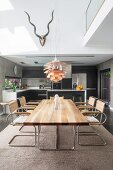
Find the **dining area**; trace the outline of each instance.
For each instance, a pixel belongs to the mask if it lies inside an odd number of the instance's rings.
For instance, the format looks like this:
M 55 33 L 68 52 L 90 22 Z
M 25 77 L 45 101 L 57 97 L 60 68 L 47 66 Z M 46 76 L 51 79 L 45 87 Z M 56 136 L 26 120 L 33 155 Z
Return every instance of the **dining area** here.
M 12 121 L 10 122 L 11 126 L 20 126 L 19 133 L 15 134 L 9 142 L 9 147 L 38 147 L 38 149 L 43 150 L 76 150 L 76 146 L 78 145 L 85 146 L 106 145 L 106 141 L 105 140 L 101 135 L 97 133 L 95 127 L 98 127 L 103 125 L 106 121 L 107 117 L 105 113 L 104 114 L 105 103 L 102 101 L 92 96 L 89 98 L 88 102 L 74 102 L 70 99 L 65 99 L 64 97 L 60 97 L 56 94 L 54 97 L 50 97 L 50 99 L 45 99 L 41 100 L 36 106 L 36 102 L 32 103 L 34 102 L 27 103 L 23 106 L 18 107 L 17 101 L 13 101 L 9 103 L 9 107 L 11 112 L 7 117 L 7 122 L 9 119 L 9 117 L 12 117 Z M 49 129 L 53 128 L 54 132 L 55 140 L 55 144 L 54 148 L 42 148 L 40 139 L 42 134 L 44 135 L 43 130 L 44 126 L 48 134 L 49 133 Z M 66 137 L 68 140 L 68 128 L 70 129 L 71 127 L 72 139 L 72 145 L 70 148 L 66 147 L 65 143 L 64 142 L 65 147 L 61 148 L 60 145 L 60 141 L 62 137 L 62 136 L 58 135 L 60 134 L 60 128 L 62 132 L 64 126 L 64 132 L 66 127 L 67 131 Z M 85 140 L 85 136 L 87 136 L 91 137 L 89 136 L 95 136 L 97 140 L 96 144 L 95 141 L 91 142 L 87 141 L 87 137 L 85 142 L 82 142 L 81 137 L 84 137 L 84 141 Z M 21 138 L 25 138 L 23 137 L 27 136 L 27 145 L 21 142 Z M 80 129 L 84 130 L 84 127 L 91 128 L 91 132 L 87 131 L 87 130 L 82 132 Z M 33 143 L 31 146 L 28 141 L 31 136 L 32 136 Z M 31 127 L 32 131 L 29 135 L 29 128 Z M 17 145 L 14 140 L 18 141 L 18 137 L 19 139 L 19 145 L 17 141 Z M 18 116 L 13 120 L 14 115 Z M 24 128 L 26 129 L 23 133 L 22 129 Z M 18 100 L 21 100 L 22 96 L 21 98 Z M 47 135 L 45 132 L 45 136 Z
M 1 16 L 0 29 L 0 170 L 78 170 L 113 170 L 113 35 L 113 4 L 112 0 L 88 0 L 82 1 L 76 0 L 54 0 L 48 0 L 44 1 L 40 0 L 25 0 L 21 1 L 17 0 L 5 0 L 0 2 L 0 12 Z

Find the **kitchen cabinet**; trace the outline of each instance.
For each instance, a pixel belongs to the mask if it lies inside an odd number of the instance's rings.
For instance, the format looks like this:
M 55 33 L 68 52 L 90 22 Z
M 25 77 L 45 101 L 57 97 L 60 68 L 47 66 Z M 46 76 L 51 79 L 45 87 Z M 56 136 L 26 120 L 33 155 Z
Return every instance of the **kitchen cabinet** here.
M 53 89 L 61 89 L 61 83 L 63 82 L 60 81 L 56 83 L 52 82 L 52 86 L 51 84 L 52 88 Z
M 62 89 L 72 89 L 72 78 L 65 78 L 63 79 L 62 80 Z
M 62 81 L 60 81 L 56 83 L 52 82 L 52 89 L 72 89 L 72 78 L 63 78 Z
M 46 78 L 46 75 L 43 70 L 43 67 L 39 67 L 35 68 L 31 67 L 25 67 L 27 68 L 23 68 L 22 73 L 22 78 Z
M 47 90 L 38 90 L 38 100 L 46 99 L 47 97 Z
M 41 100 L 46 98 L 46 90 L 35 90 L 31 89 L 33 90 L 28 90 L 20 92 L 17 93 L 17 97 L 25 96 L 27 102 L 31 100 Z

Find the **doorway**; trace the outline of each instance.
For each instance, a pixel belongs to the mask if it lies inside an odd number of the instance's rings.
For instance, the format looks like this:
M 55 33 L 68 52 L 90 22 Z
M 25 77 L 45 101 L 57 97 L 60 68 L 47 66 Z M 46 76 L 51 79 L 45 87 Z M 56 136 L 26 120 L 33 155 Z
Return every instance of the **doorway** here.
M 110 83 L 111 73 L 110 69 L 111 68 L 100 71 L 100 95 L 101 99 L 109 104 L 110 100 Z

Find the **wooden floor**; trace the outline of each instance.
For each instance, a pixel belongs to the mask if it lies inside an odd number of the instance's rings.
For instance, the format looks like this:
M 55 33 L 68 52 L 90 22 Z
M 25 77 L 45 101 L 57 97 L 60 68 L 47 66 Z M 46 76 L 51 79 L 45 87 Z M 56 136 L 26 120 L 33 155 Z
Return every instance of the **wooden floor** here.
M 107 116 L 107 120 L 104 126 L 105 126 L 106 129 L 112 134 L 113 134 L 113 111 L 110 111 L 109 107 L 106 107 L 105 110 L 105 112 Z M 6 120 L 7 114 L 3 114 L 5 115 L 1 115 L 0 118 L 0 131 L 2 131 L 8 124 L 8 122 Z M 0 111 L 1 112 L 2 112 L 1 108 Z

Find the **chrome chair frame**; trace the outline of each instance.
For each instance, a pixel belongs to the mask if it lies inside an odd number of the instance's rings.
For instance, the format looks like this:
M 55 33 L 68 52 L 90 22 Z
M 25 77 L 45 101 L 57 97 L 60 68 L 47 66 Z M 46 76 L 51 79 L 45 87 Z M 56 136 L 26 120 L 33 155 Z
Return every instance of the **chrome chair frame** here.
M 36 146 L 37 140 L 37 131 L 35 126 L 33 126 L 35 130 L 34 133 L 36 134 L 32 135 L 24 134 L 25 135 L 21 134 L 16 135 L 10 140 L 9 145 L 13 147 L 26 147 L 24 146 L 29 147 L 31 147 Z M 22 127 L 20 128 L 21 130 L 23 126 L 23 122 L 22 122 L 18 123 L 20 122 L 15 123 L 13 119 L 13 115 L 16 115 L 14 114 L 21 116 L 25 115 L 25 116 L 30 113 L 24 112 L 18 112 L 18 109 L 21 109 L 19 108 L 18 107 L 17 101 L 13 101 L 13 102 L 9 104 L 10 112 L 11 112 L 7 117 L 7 122 L 9 118 L 11 115 L 11 123 L 14 127 L 15 126 L 18 124 L 18 125 L 22 125 Z M 19 136 L 34 136 L 35 137 L 35 141 L 34 145 L 15 145 L 11 144 L 13 140 L 17 137 Z M 39 131 L 38 132 L 39 134 Z
M 20 135 L 16 135 L 12 138 L 8 144 L 10 145 L 8 146 L 15 147 L 35 147 L 37 143 L 37 135 L 38 137 L 36 127 L 34 125 L 35 133 L 34 135 L 26 135 L 28 134 Z M 34 145 L 17 145 L 11 144 L 17 136 L 18 138 L 20 136 L 34 136 L 35 138 L 35 140 Z
M 91 132 L 81 132 L 79 131 L 80 127 L 81 126 L 77 126 L 76 132 L 77 136 L 77 143 L 82 146 L 105 146 L 107 144 L 103 137 L 101 136 L 93 126 L 93 125 L 97 125 L 98 126 L 102 125 L 106 122 L 107 118 L 106 114 L 104 113 L 103 113 L 105 105 L 104 101 L 103 104 L 104 102 L 103 108 L 98 109 L 100 110 L 96 109 L 98 108 L 98 102 L 97 104 L 97 108 L 96 106 L 95 111 L 86 111 L 86 116 L 87 114 L 89 115 L 90 113 L 90 117 L 92 114 L 94 118 L 95 117 L 96 118 L 99 114 L 100 116 L 100 120 L 99 118 L 98 122 L 90 123 L 89 121 L 89 126 L 94 130 Z M 79 136 L 92 136 L 90 135 L 97 136 L 101 139 L 102 143 L 100 144 L 92 144 L 94 143 L 90 144 L 89 143 L 87 144 L 81 143 L 80 140 Z M 101 100 L 97 100 L 97 102 L 99 101 Z
M 90 109 L 91 110 L 92 108 L 93 110 L 97 99 L 96 97 L 90 96 L 88 102 L 75 102 L 75 103 L 80 110 L 84 110 L 85 109 L 89 110 Z

